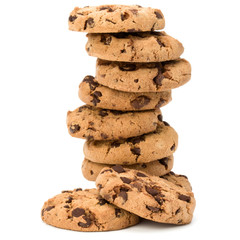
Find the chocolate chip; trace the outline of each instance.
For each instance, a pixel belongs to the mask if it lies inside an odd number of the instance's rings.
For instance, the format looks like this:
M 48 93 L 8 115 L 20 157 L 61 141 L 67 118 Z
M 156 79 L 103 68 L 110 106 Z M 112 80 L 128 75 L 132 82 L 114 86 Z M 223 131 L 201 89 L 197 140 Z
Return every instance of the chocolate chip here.
M 123 21 L 129 18 L 129 14 L 126 12 L 122 13 L 124 14 L 121 13 L 121 20 Z
M 136 176 L 137 175 L 139 177 L 148 177 L 146 175 L 140 172 L 137 172 Z
M 101 133 L 102 140 L 103 139 L 107 139 L 108 137 L 108 135 L 104 133 Z
M 119 192 L 118 196 L 123 198 L 123 199 L 125 203 L 128 199 L 128 195 L 126 191 L 120 191 L 120 194 Z
M 99 41 L 104 43 L 104 45 L 110 45 L 111 41 L 112 41 L 112 37 L 111 36 L 101 35 L 101 40 Z
M 90 169 L 90 174 L 93 175 L 95 173 L 91 170 Z
M 45 211 L 49 211 L 53 209 L 54 208 L 56 207 L 54 206 L 47 206 L 49 207 L 45 208 Z
M 177 196 L 179 197 L 177 198 L 183 201 L 187 201 L 186 202 L 190 203 L 191 199 L 191 197 L 184 195 L 180 194 L 182 195 Z
M 122 183 L 130 184 L 132 180 L 128 178 L 124 177 L 120 177 L 120 179 L 124 182 Z
M 127 139 L 127 143 L 129 143 L 129 142 L 135 145 L 136 144 L 142 142 L 140 141 L 145 141 L 145 137 L 146 136 L 142 135 L 141 136 L 130 138 Z
M 97 186 L 99 190 L 103 188 L 102 185 L 103 184 L 98 184 Z
M 65 205 L 64 208 L 70 208 L 70 206 L 69 205 Z
M 158 213 L 160 210 L 160 208 L 150 206 L 146 205 L 146 208 L 154 213 Z
M 156 78 L 155 76 L 153 80 L 154 82 L 157 86 L 161 86 L 162 85 L 162 81 L 164 78 L 163 74 L 162 73 L 162 68 L 160 64 L 156 67 L 158 68 L 158 72 L 156 76 Z
M 44 216 L 44 213 L 45 209 L 42 209 L 41 214 L 41 216 Z
M 166 170 L 168 169 L 168 163 L 169 159 L 170 158 L 167 157 L 163 158 L 157 161 L 161 164 L 164 165 Z
M 120 146 L 121 143 L 120 143 L 116 141 L 115 141 L 111 143 L 111 147 L 112 147 L 116 148 Z
M 71 125 L 69 128 L 69 131 L 74 134 L 75 133 L 79 131 L 80 130 L 80 126 L 76 124 L 75 125 Z
M 157 116 L 159 121 L 162 122 L 163 118 L 161 114 L 160 114 Z
M 135 15 L 139 14 L 138 13 L 138 10 L 136 9 L 128 9 Z
M 94 137 L 91 135 L 87 135 L 89 136 L 85 136 L 85 137 L 87 141 L 94 140 Z
M 115 208 L 115 216 L 118 218 L 120 218 L 121 209 L 119 209 Z
M 101 206 L 107 204 L 105 203 L 110 203 L 108 201 L 102 198 L 97 199 L 99 200 L 98 204 Z
M 159 203 L 157 204 L 162 205 L 164 202 L 165 201 L 161 198 L 165 195 L 160 195 L 162 194 L 155 196 L 154 199 Z
M 176 215 L 180 212 L 180 208 L 179 208 L 175 211 L 175 215 Z
M 178 220 L 179 225 L 181 222 L 182 224 L 182 219 Z
M 142 168 L 146 168 L 147 166 L 144 162 L 141 166 Z
M 74 16 L 70 15 L 69 17 L 69 21 L 72 22 L 77 19 L 77 16 L 75 14 Z
M 60 193 L 71 193 L 73 192 L 68 190 L 64 190 Z
M 142 190 L 142 186 L 141 183 L 137 182 L 133 182 L 135 183 L 131 183 L 131 186 L 137 188 L 139 192 L 140 191 Z
M 95 24 L 94 21 L 94 19 L 92 18 L 88 18 L 85 22 L 84 27 L 84 29 L 85 31 L 88 26 L 91 28 L 93 28 Z
M 176 150 L 175 149 L 175 142 L 170 149 L 172 151 Z
M 127 32 L 137 32 L 139 31 L 133 28 L 131 29 L 127 29 Z
M 69 200 L 65 201 L 65 203 L 71 203 L 73 199 L 70 195 L 67 199 Z
M 102 174 L 106 172 L 112 172 L 112 170 L 111 169 L 108 169 L 101 171 L 100 175 L 101 174 Z
M 168 122 L 164 121 L 163 122 L 165 126 L 170 126 L 170 124 Z
M 137 147 L 133 147 L 135 148 L 131 149 L 131 152 L 135 155 L 139 156 L 141 153 L 141 149 Z
M 122 173 L 125 172 L 124 168 L 120 165 L 116 165 L 111 168 L 118 173 Z
M 72 217 L 79 217 L 83 215 L 85 215 L 85 210 L 81 208 L 76 208 L 74 209 L 73 209 L 72 213 Z
M 99 112 L 99 115 L 102 117 L 108 116 L 108 114 L 107 110 L 103 109 L 102 108 Z
M 91 224 L 92 223 L 90 218 L 86 217 L 88 216 L 83 216 L 83 218 L 86 222 L 87 223 L 79 222 L 78 221 L 78 226 L 82 227 L 83 228 L 88 228 Z
M 155 11 L 154 12 L 154 13 L 158 19 L 162 19 L 163 18 L 161 14 L 159 13 L 161 12 Z
M 134 79 L 134 82 L 137 83 L 138 83 L 139 79 Z
M 165 99 L 161 98 L 160 97 L 160 101 L 159 99 L 157 106 L 156 104 L 155 108 L 159 108 L 165 103 Z
M 76 189 L 74 190 L 76 191 L 82 191 L 82 188 L 78 188 Z
M 136 70 L 137 67 L 136 64 L 128 63 L 122 63 L 119 65 L 119 69 L 122 71 L 132 71 Z
M 126 112 L 115 110 L 111 110 L 111 113 L 114 115 L 121 115 L 125 113 Z
M 91 101 L 95 107 L 97 104 L 98 103 L 100 102 L 99 96 L 100 98 L 102 96 L 102 93 L 99 91 L 97 91 L 93 92 L 90 96 L 94 97 L 93 98 Z
M 140 109 L 148 104 L 149 104 L 149 103 L 151 99 L 149 97 L 142 95 L 143 96 L 139 96 L 135 99 L 130 102 L 131 106 L 136 109 Z
M 145 186 L 145 188 L 147 192 L 148 193 L 153 196 L 155 196 L 160 193 L 160 191 L 156 189 L 152 188 L 148 186 Z
M 91 90 L 94 91 L 99 85 L 95 80 L 94 82 L 94 77 L 90 75 L 86 76 L 83 80 L 83 82 L 84 82 L 88 83 Z
M 126 51 L 127 50 L 123 49 L 119 51 L 122 53 L 126 53 Z
M 107 6 L 105 7 L 106 6 L 102 7 L 99 9 L 100 11 L 105 10 L 107 10 L 107 12 L 111 12 L 115 11 L 111 8 Z

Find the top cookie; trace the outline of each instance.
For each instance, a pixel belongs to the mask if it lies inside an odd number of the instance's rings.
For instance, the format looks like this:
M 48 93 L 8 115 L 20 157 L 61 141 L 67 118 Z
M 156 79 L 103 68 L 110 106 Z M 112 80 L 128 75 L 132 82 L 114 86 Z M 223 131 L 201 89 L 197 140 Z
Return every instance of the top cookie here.
M 69 29 L 75 31 L 94 33 L 102 33 L 125 32 L 148 31 L 160 30 L 163 29 L 165 25 L 165 21 L 164 17 L 162 13 L 159 9 L 154 9 L 149 7 L 145 8 L 138 5 L 127 6 L 125 5 L 103 5 L 99 6 L 94 6 L 81 8 L 77 7 L 71 12 L 68 23 L 69 23 Z

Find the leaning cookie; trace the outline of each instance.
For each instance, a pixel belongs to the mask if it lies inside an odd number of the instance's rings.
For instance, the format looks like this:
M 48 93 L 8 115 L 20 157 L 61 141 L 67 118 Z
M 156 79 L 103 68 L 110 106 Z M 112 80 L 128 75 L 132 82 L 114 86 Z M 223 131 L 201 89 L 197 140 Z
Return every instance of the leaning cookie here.
M 159 92 L 168 90 L 173 89 L 179 87 L 183 85 L 189 81 L 191 77 L 191 66 L 189 62 L 184 59 L 180 59 L 166 62 L 148 63 L 137 63 L 115 62 L 106 61 L 98 58 L 96 66 L 96 78 L 99 84 L 109 87 L 109 88 L 127 92 Z
M 96 180 L 96 184 L 102 197 L 115 205 L 135 214 L 143 218 L 162 223 L 176 224 L 179 225 L 190 223 L 192 219 L 195 206 L 195 201 L 194 194 L 183 187 L 177 186 L 172 182 L 165 179 L 154 176 L 151 176 L 145 173 L 135 170 L 125 169 L 119 165 L 109 168 L 105 168 L 101 171 Z
M 137 224 L 139 220 L 138 216 L 137 216 L 115 206 L 114 206 L 107 201 L 101 197 L 96 189 L 88 189 L 84 190 L 80 189 L 76 189 L 72 191 L 64 191 L 60 194 L 50 199 L 44 203 L 41 214 L 42 220 L 46 223 L 53 226 L 60 228 L 78 231 L 84 231 L 88 232 L 105 231 L 121 229 Z
M 171 101 L 171 91 L 156 92 L 146 93 L 142 93 L 126 92 L 115 90 L 99 84 L 94 78 L 93 76 L 86 76 L 79 86 L 79 90 L 78 94 L 80 99 L 85 103 L 89 105 L 101 108 L 114 110 L 127 111 L 138 111 L 155 109 L 164 106 Z
M 154 9 L 149 7 L 145 8 L 138 5 L 127 6 L 125 5 L 103 5 L 99 6 L 89 6 L 82 8 L 76 7 L 71 13 L 69 19 L 69 29 L 75 31 L 95 33 L 131 32 L 142 31 L 150 31 L 163 29 L 165 25 L 165 21 L 164 17 L 162 13 L 159 9 Z
M 67 125 L 70 135 L 74 137 L 81 138 L 85 138 L 89 140 L 110 140 L 126 138 L 137 136 L 154 131 L 155 131 L 157 127 L 161 120 L 161 112 L 159 109 L 153 110 L 134 112 L 126 112 L 96 108 L 88 105 L 84 105 L 71 112 L 70 110 L 67 114 Z
M 86 141 L 83 149 L 85 157 L 89 160 L 93 162 L 107 164 L 111 164 L 130 165 L 138 163 L 145 163 L 150 162 L 167 157 L 171 155 L 176 151 L 178 144 L 178 136 L 175 130 L 165 122 L 163 122 L 157 127 L 156 131 L 136 137 L 125 139 L 118 140 L 114 141 Z
M 170 172 L 173 166 L 173 157 L 172 155 L 168 157 L 167 157 L 147 163 L 136 164 L 130 165 L 123 165 L 124 168 L 128 168 L 142 171 L 147 173 L 150 175 L 161 176 L 165 175 Z M 83 162 L 82 163 L 82 171 L 83 175 L 87 180 L 91 181 L 95 181 L 98 175 L 104 167 L 111 167 L 114 165 L 112 164 L 106 164 L 96 163 L 89 160 L 85 158 Z
M 132 62 L 160 62 L 179 59 L 184 50 L 182 44 L 177 40 L 163 32 L 141 32 L 128 34 L 130 33 L 94 34 L 87 34 L 88 40 L 86 46 L 86 50 L 90 56 L 98 57 L 98 58 L 111 61 Z

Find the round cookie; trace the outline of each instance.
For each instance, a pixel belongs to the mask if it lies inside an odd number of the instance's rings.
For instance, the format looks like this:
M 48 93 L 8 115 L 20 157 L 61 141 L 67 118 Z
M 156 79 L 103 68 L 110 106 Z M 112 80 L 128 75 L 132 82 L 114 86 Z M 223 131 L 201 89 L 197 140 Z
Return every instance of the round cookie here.
M 107 201 L 101 197 L 96 189 L 88 189 L 84 190 L 76 189 L 72 191 L 64 191 L 60 194 L 50 199 L 44 203 L 41 214 L 42 220 L 46 223 L 53 226 L 60 228 L 78 231 L 96 232 L 97 231 L 105 231 L 121 229 L 137 224 L 139 220 L 138 216 L 137 216 L 117 207 L 114 206 Z
M 165 21 L 164 17 L 162 13 L 159 9 L 154 9 L 149 7 L 145 8 L 138 5 L 127 6 L 125 5 L 103 5 L 99 6 L 89 6 L 82 8 L 77 7 L 71 12 L 68 23 L 69 23 L 69 29 L 75 31 L 95 33 L 131 32 L 142 31 L 148 31 L 159 30 L 163 29 L 165 25 Z
M 156 130 L 157 126 L 161 119 L 161 111 L 158 109 L 139 112 L 126 112 L 96 108 L 88 105 L 84 105 L 71 112 L 70 110 L 67 114 L 67 125 L 70 135 L 74 137 L 81 138 L 85 138 L 88 140 L 110 140 L 126 138 L 137 136 L 147 133 L 152 132 Z
M 151 176 L 143 172 L 131 169 L 123 168 L 119 165 L 109 168 L 104 168 L 98 176 L 96 180 L 96 185 L 98 188 L 102 197 L 115 205 L 135 214 L 143 218 L 162 223 L 176 224 L 179 225 L 190 223 L 192 219 L 196 202 L 195 201 L 194 195 L 191 191 L 187 191 L 184 187 L 179 187 L 172 182 L 165 179 L 154 176 Z
M 168 90 L 173 89 L 179 87 L 183 85 L 189 81 L 191 77 L 191 66 L 189 62 L 184 59 L 180 59 L 166 62 L 148 63 L 136 63 L 116 62 L 112 62 L 100 59 L 98 59 L 96 66 L 96 78 L 98 83 L 108 87 L 114 89 L 121 91 L 132 92 L 159 92 Z
M 178 136 L 175 130 L 165 122 L 165 126 L 162 122 L 154 132 L 136 137 L 125 139 L 113 141 L 89 141 L 85 142 L 83 149 L 85 157 L 89 160 L 93 162 L 107 164 L 111 164 L 130 165 L 138 163 L 145 163 L 150 162 L 167 157 L 171 155 L 176 151 L 178 144 Z
M 172 155 L 168 157 L 167 157 L 147 163 L 128 165 L 123 165 L 124 168 L 128 168 L 142 171 L 147 173 L 150 175 L 162 176 L 170 172 L 173 166 L 173 157 Z M 91 161 L 85 158 L 83 162 L 82 163 L 82 171 L 83 175 L 87 180 L 91 181 L 95 181 L 97 177 L 101 170 L 105 167 L 110 167 L 114 166 L 110 164 L 106 164 L 96 163 Z
M 88 40 L 86 46 L 86 50 L 90 56 L 98 57 L 98 58 L 111 61 L 132 62 L 160 62 L 179 59 L 184 50 L 182 44 L 177 40 L 168 35 L 164 32 L 139 32 L 137 33 L 123 33 L 101 34 L 87 34 Z
M 97 83 L 93 76 L 86 76 L 79 86 L 79 90 L 78 94 L 80 99 L 85 103 L 89 105 L 101 108 L 114 110 L 127 111 L 138 111 L 155 109 L 161 107 L 165 105 L 171 101 L 171 91 L 155 92 L 147 93 L 143 93 L 125 92 L 112 89 Z

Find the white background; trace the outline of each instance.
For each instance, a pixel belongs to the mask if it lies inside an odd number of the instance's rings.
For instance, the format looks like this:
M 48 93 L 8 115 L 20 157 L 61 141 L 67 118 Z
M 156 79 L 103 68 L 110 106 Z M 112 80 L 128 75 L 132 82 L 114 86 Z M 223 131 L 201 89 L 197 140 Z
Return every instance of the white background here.
M 0 202 L 1 239 L 107 239 L 133 237 L 140 239 L 152 238 L 171 239 L 216 239 L 220 237 L 239 239 L 239 175 L 239 105 L 240 101 L 239 86 L 239 59 L 240 51 L 239 22 L 240 24 L 238 1 L 205 0 L 197 1 L 186 0 L 138 1 L 131 0 L 119 1 L 54 0 L 28 1 L 9 0 L 0 2 L 0 58 L 1 62 L 0 77 L 0 102 L 1 106 L 0 131 L 1 142 L 0 147 L 0 176 L 1 192 Z M 95 58 L 89 57 L 85 51 L 86 38 L 84 33 L 69 32 L 67 22 L 70 11 L 76 6 L 97 5 L 105 3 L 137 4 L 161 9 L 166 19 L 166 32 L 181 41 L 185 47 L 184 57 L 192 63 L 192 80 L 184 86 L 173 91 L 173 101 L 163 109 L 164 119 L 176 129 L 179 135 L 179 147 L 175 155 L 174 171 L 188 176 L 192 184 L 197 203 L 193 221 L 190 225 L 176 227 L 145 221 L 137 226 L 125 230 L 102 233 L 84 233 L 67 231 L 48 226 L 41 221 L 40 212 L 43 202 L 63 190 L 72 189 L 77 187 L 88 188 L 94 187 L 94 183 L 84 179 L 81 173 L 81 163 L 83 159 L 83 140 L 69 137 L 65 123 L 66 112 L 82 105 L 77 95 L 79 83 L 86 74 L 95 74 Z

